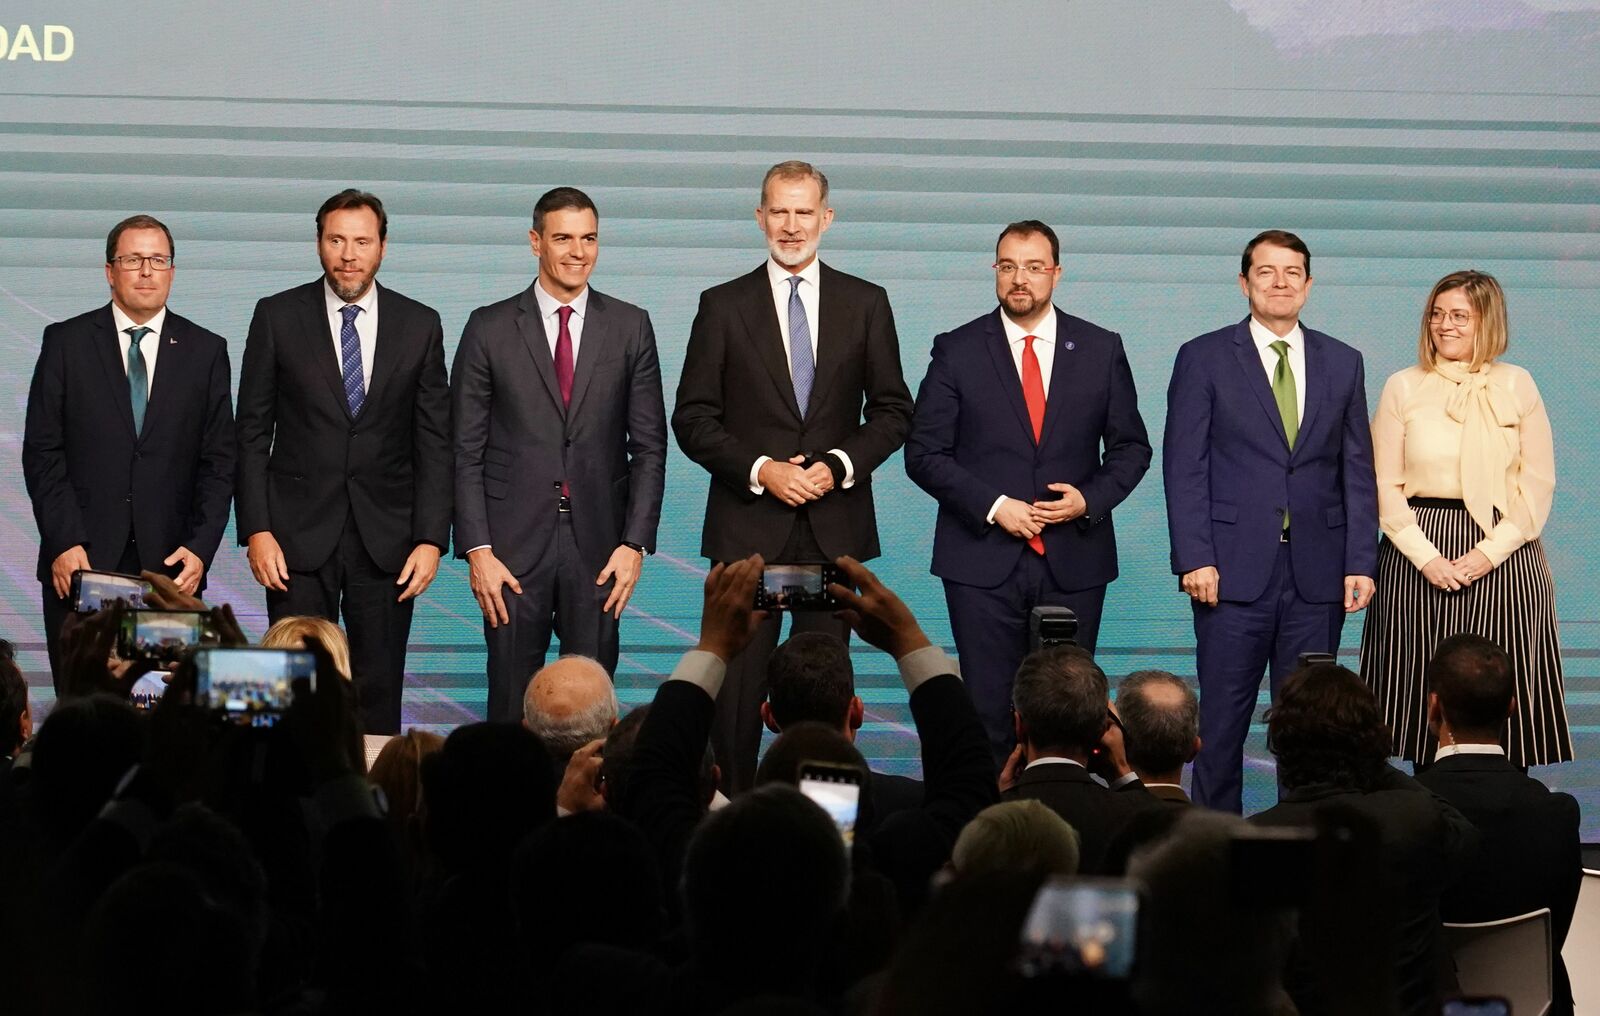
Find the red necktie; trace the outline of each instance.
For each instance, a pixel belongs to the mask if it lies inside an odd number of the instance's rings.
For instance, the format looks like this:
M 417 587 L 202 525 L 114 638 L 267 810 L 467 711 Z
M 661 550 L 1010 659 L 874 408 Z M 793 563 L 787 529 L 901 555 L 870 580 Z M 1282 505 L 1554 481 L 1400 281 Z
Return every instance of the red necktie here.
M 1023 392 L 1036 445 L 1041 437 L 1046 407 L 1046 398 L 1039 361 L 1032 346 L 1037 336 L 1029 335 L 1024 337 L 1025 345 L 1022 356 L 1022 382 Z M 1030 539 L 1027 544 L 1037 553 L 1043 556 L 1045 549 L 1041 534 Z

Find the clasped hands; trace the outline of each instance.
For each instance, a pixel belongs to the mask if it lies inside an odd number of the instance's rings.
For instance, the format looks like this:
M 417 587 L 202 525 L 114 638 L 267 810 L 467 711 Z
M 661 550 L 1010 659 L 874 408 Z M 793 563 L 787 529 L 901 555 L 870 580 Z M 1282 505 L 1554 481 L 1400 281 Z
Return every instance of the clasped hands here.
M 791 507 L 798 507 L 810 501 L 815 501 L 834 489 L 833 474 L 827 463 L 819 459 L 810 466 L 805 468 L 806 455 L 796 455 L 783 462 L 773 458 L 762 464 L 757 474 L 757 483 L 769 493 Z
M 1040 534 L 1045 526 L 1073 520 L 1086 513 L 1086 502 L 1081 492 L 1073 485 L 1066 483 L 1052 483 L 1046 488 L 1061 495 L 1057 500 L 1037 500 L 1031 503 L 1006 497 L 995 511 L 994 522 L 1011 535 L 1023 539 L 1031 539 Z
M 1457 591 L 1486 576 L 1495 567 L 1483 552 L 1475 548 L 1453 560 L 1448 559 L 1441 554 L 1431 560 L 1420 569 L 1425 579 L 1436 588 L 1447 591 Z

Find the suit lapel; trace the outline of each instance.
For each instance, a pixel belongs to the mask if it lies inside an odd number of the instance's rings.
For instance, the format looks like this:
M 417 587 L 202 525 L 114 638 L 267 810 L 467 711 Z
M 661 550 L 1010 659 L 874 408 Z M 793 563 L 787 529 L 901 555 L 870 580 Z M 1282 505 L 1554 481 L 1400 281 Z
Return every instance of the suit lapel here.
M 301 305 L 303 342 L 310 345 L 308 353 L 318 373 L 322 374 L 335 403 L 348 419 L 350 413 L 344 392 L 341 368 L 334 351 L 334 337 L 331 331 L 325 296 L 326 284 L 323 279 L 305 288 L 305 301 Z
M 182 357 L 182 328 L 179 319 L 169 308 L 160 335 L 154 338 L 163 347 L 158 355 L 148 394 L 142 435 L 152 432 L 155 420 L 164 413 L 168 399 L 166 393 L 175 389 L 174 375 L 185 368 L 186 362 Z
M 1326 348 L 1321 335 L 1301 325 L 1305 341 L 1305 377 L 1299 380 L 1304 385 L 1305 397 L 1304 408 L 1294 451 L 1297 452 L 1311 442 L 1304 440 L 1310 433 L 1318 413 L 1329 399 L 1329 390 L 1330 383 L 1326 366 Z
M 1057 309 L 1053 309 L 1057 324 L 1050 385 L 1047 393 L 1045 417 L 1041 430 L 1040 445 L 1050 444 L 1057 421 L 1067 413 L 1062 401 L 1070 383 L 1070 375 L 1075 364 L 1072 358 L 1076 343 L 1068 317 Z
M 745 320 L 747 332 L 778 390 L 797 421 L 802 421 L 785 352 L 774 300 L 765 262 L 746 278 L 747 286 L 741 313 Z M 819 318 L 825 314 L 819 300 Z
M 594 374 L 597 363 L 601 361 L 611 337 L 607 325 L 607 317 L 604 311 L 604 298 L 591 287 L 589 290 L 578 353 L 575 364 L 569 418 L 575 418 Z
M 138 436 L 134 429 L 130 391 L 125 364 L 126 351 L 120 343 L 109 302 L 97 316 L 94 343 L 98 358 L 107 374 L 108 391 L 113 393 L 112 401 L 116 405 L 130 435 L 136 440 Z
M 830 380 L 843 364 L 848 352 L 843 336 L 848 334 L 848 309 L 835 282 L 838 273 L 824 264 L 819 264 L 819 284 L 818 323 L 816 367 L 808 410 L 808 414 L 816 412 L 827 392 L 834 390 Z
M 377 293 L 378 326 L 376 335 L 372 371 L 367 385 L 366 402 L 374 404 L 380 388 L 393 376 L 402 353 L 398 347 L 402 339 L 402 324 L 398 301 L 387 300 L 385 289 L 380 286 Z
M 555 376 L 553 360 L 534 288 L 531 283 L 520 299 L 516 323 L 521 338 L 552 400 L 557 412 L 565 414 L 565 409 L 560 394 L 559 384 Z
M 1009 342 L 1000 318 L 1001 311 L 997 308 L 986 320 L 984 344 L 995 369 L 1000 388 L 1010 405 L 1027 441 L 1033 443 L 1034 439 L 1021 384 L 1021 380 L 1010 350 Z
M 1288 439 L 1270 384 L 1267 379 L 1260 355 L 1252 338 L 1247 317 L 1236 328 L 1234 338 L 1235 354 L 1239 364 L 1244 384 L 1253 393 L 1287 451 Z

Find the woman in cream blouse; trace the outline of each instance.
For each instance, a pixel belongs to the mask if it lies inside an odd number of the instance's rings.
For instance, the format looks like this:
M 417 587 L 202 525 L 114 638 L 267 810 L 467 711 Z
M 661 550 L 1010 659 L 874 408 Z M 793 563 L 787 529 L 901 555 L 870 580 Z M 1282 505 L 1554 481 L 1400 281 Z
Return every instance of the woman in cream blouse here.
M 1523 767 L 1571 760 L 1573 752 L 1565 707 L 1551 573 L 1539 537 L 1550 510 L 1554 485 L 1553 441 L 1549 421 L 1533 378 L 1522 368 L 1498 360 L 1509 344 L 1505 300 L 1499 283 L 1489 274 L 1469 270 L 1450 274 L 1434 285 L 1422 313 L 1417 365 L 1393 374 L 1385 385 L 1372 426 L 1382 540 L 1376 594 L 1363 631 L 1360 672 L 1377 697 L 1392 734 L 1395 755 L 1430 764 L 1436 747 L 1427 725 L 1428 691 L 1426 668 L 1435 646 L 1446 637 L 1467 631 L 1490 639 L 1510 653 L 1516 684 L 1516 708 L 1502 741 L 1512 763 Z

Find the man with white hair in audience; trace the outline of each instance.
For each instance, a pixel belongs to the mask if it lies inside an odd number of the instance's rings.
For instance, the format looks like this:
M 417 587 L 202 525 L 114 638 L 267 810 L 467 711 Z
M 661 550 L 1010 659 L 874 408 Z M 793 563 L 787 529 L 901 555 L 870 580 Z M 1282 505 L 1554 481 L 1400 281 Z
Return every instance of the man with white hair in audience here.
M 523 725 L 540 737 L 551 757 L 555 772 L 562 773 L 575 752 L 594 741 L 603 739 L 619 717 L 619 703 L 609 674 L 596 659 L 580 655 L 564 655 L 534 673 L 526 688 L 523 701 Z

